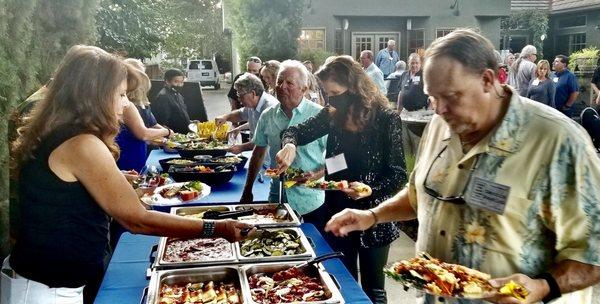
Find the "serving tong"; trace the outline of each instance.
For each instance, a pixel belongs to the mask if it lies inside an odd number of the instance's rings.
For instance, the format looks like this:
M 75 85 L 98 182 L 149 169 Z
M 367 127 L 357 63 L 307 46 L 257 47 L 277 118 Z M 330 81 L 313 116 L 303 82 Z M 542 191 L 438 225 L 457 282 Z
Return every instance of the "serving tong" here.
M 303 262 L 293 267 L 299 269 L 305 269 L 316 265 L 316 264 L 329 259 L 336 258 L 341 258 L 345 255 L 341 252 L 333 252 L 331 253 L 325 254 L 317 257 L 311 260 Z
M 204 219 L 229 219 L 227 218 L 235 219 L 239 218 L 239 217 L 252 215 L 254 212 L 254 210 L 250 209 L 246 210 L 224 211 L 220 211 L 210 210 L 205 212 L 202 217 Z

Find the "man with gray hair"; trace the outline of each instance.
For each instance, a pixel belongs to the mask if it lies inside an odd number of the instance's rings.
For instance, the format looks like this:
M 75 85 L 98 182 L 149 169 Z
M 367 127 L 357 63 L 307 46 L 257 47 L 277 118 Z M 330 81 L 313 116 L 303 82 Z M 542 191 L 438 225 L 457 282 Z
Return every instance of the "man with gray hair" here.
M 520 96 L 526 96 L 532 79 L 537 78 L 536 73 L 537 67 L 535 63 L 537 56 L 537 50 L 535 46 L 531 45 L 526 45 L 522 50 L 517 60 L 513 64 L 510 68 L 515 76 L 515 88 L 518 92 Z
M 249 203 L 253 201 L 252 187 L 261 165 L 269 153 L 271 157 L 271 164 L 276 165 L 275 157 L 281 146 L 281 133 L 290 126 L 299 124 L 314 116 L 321 111 L 323 107 L 305 98 L 305 94 L 308 89 L 309 79 L 308 71 L 303 64 L 295 60 L 287 60 L 281 63 L 276 85 L 277 95 L 281 102 L 267 109 L 261 115 L 253 139 L 255 146 L 251 157 L 245 186 L 240 202 Z M 291 187 L 282 191 L 283 199 L 288 201 L 293 209 L 303 216 L 304 221 L 314 224 L 321 232 L 326 220 L 323 215 L 324 191 L 300 187 Z M 326 135 L 306 145 L 297 147 L 297 157 L 290 167 L 304 171 L 303 179 L 318 179 L 323 177 L 325 160 L 324 153 L 326 146 Z M 272 180 L 269 202 L 278 202 L 280 190 L 278 180 Z
M 365 72 L 375 83 L 379 87 L 384 96 L 387 92 L 386 87 L 384 81 L 384 76 L 382 72 L 373 62 L 373 52 L 369 50 L 363 50 L 360 54 L 360 60 L 362 65 Z
M 399 54 L 395 51 L 396 43 L 394 40 L 389 40 L 387 43 L 387 48 L 381 49 L 376 56 L 375 63 L 383 73 L 384 79 L 388 79 L 389 75 L 393 73 L 395 69 L 395 65 L 399 59 Z
M 256 75 L 248 73 L 243 73 L 234 84 L 237 96 L 244 107 L 223 115 L 216 117 L 215 121 L 218 126 L 228 121 L 235 123 L 244 121 L 248 121 L 251 137 L 254 135 L 260 114 L 269 107 L 278 103 L 277 99 L 265 91 L 261 80 Z M 235 145 L 230 148 L 231 153 L 238 154 L 244 151 L 248 151 L 254 149 L 254 143 L 251 141 L 246 143 Z

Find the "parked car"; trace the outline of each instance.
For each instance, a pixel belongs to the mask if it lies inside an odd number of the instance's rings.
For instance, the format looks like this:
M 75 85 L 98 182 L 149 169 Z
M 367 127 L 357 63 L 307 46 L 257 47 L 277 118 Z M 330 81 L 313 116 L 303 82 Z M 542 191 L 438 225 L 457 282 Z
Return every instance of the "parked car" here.
M 215 60 L 209 59 L 193 59 L 188 62 L 187 70 L 186 68 L 188 81 L 199 82 L 201 86 L 213 86 L 216 90 L 220 89 L 219 71 Z

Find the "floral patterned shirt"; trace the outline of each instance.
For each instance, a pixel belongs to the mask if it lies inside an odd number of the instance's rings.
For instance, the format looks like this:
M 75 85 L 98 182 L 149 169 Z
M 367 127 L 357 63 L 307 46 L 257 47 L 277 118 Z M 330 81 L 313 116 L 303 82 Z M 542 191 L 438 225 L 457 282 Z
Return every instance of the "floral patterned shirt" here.
M 489 273 L 494 277 L 502 277 L 517 273 L 534 276 L 550 270 L 554 264 L 567 259 L 600 266 L 600 207 L 596 197 L 600 191 L 600 161 L 586 132 L 576 123 L 552 108 L 519 96 L 517 92 L 506 87 L 506 92 L 512 94 L 507 112 L 497 128 L 464 155 L 458 135 L 452 132 L 440 116 L 434 116 L 422 138 L 416 164 L 409 181 L 409 195 L 411 204 L 418 214 L 419 228 L 416 252 L 424 251 L 447 262 L 457 263 Z M 445 197 L 472 193 L 475 177 L 510 187 L 506 206 L 502 214 L 475 208 L 466 198 L 467 204 L 454 204 L 435 199 L 425 192 L 425 185 Z M 552 304 L 573 303 L 591 303 L 591 288 L 564 295 Z M 444 303 L 479 303 L 483 301 L 447 300 Z M 437 303 L 435 297 L 425 296 L 425 303 Z

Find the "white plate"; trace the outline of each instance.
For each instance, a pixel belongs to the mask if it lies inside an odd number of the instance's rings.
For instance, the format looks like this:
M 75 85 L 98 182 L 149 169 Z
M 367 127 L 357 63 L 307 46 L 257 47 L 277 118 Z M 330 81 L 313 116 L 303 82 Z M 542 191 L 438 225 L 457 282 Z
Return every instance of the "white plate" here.
M 179 197 L 165 198 L 160 195 L 160 191 L 168 187 L 178 186 L 182 186 L 188 182 L 182 182 L 180 183 L 173 183 L 161 186 L 156 188 L 151 196 L 146 196 L 141 198 L 143 202 L 149 205 L 156 206 L 168 206 L 179 205 L 188 203 L 196 201 L 209 195 L 211 191 L 211 187 L 203 183 L 202 183 L 202 190 L 199 194 L 199 196 L 191 200 L 186 201 L 182 201 Z

